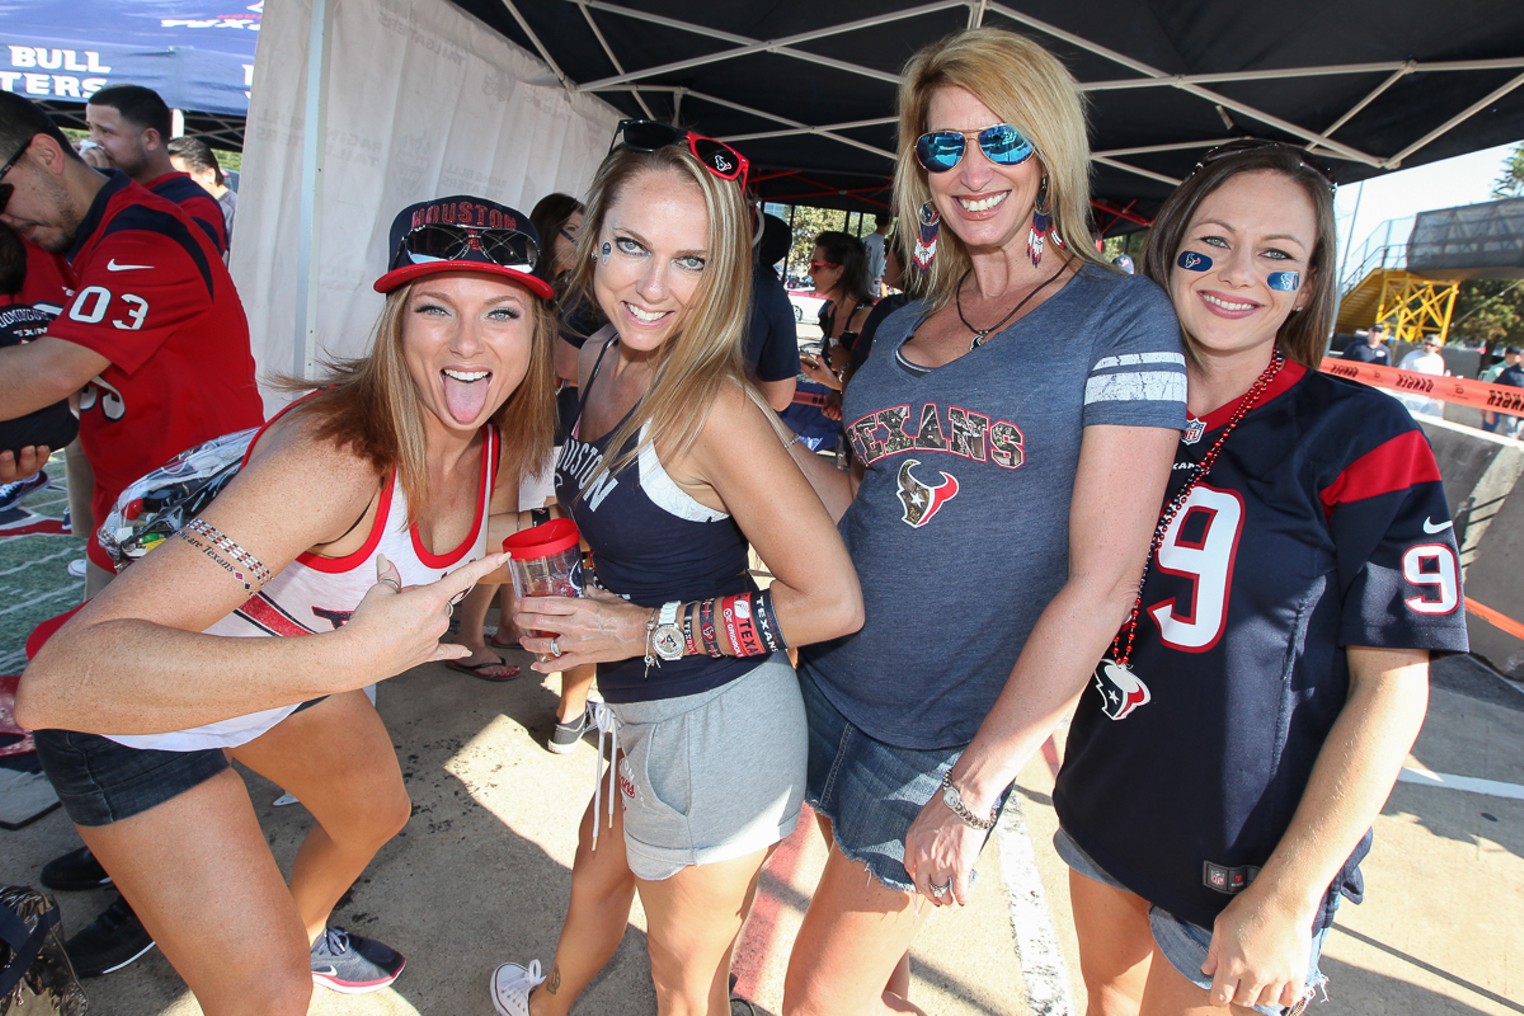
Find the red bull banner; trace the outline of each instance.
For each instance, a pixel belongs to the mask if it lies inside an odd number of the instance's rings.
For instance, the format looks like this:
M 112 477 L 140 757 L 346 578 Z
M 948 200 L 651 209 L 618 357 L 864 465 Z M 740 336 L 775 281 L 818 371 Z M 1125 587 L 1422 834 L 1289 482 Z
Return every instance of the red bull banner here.
M 1492 384 L 1473 379 L 1425 374 L 1379 365 L 1326 357 L 1321 362 L 1321 371 L 1398 392 L 1513 416 L 1524 416 L 1524 388 Z

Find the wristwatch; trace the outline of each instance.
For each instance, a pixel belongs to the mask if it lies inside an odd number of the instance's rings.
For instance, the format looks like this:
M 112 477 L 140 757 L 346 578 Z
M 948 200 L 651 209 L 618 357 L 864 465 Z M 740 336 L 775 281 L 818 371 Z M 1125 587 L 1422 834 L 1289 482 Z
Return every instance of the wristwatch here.
M 986 820 L 977 817 L 964 803 L 957 787 L 951 782 L 950 771 L 944 774 L 942 782 L 942 798 L 945 805 L 951 810 L 967 825 L 985 831 L 992 829 L 996 823 L 994 809 Z
M 684 654 L 684 641 L 681 628 L 678 622 L 678 615 L 683 603 L 679 601 L 670 601 L 662 605 L 656 619 L 656 625 L 651 635 L 651 644 L 656 656 L 665 661 L 674 661 L 682 658 Z

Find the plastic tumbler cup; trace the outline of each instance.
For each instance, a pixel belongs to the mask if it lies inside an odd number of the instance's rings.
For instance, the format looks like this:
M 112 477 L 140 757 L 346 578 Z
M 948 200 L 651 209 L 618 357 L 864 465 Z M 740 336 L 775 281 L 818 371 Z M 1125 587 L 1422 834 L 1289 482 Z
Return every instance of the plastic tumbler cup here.
M 558 518 L 512 535 L 503 541 L 503 549 L 511 554 L 509 565 L 516 596 L 553 596 L 584 597 L 579 529 L 571 519 Z M 556 633 L 530 631 L 531 637 L 547 637 Z

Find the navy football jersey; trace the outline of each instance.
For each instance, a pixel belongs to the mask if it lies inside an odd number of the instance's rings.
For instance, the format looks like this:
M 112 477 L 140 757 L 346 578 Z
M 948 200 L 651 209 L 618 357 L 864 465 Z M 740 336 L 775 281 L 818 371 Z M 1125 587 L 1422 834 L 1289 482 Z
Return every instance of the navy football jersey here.
M 1170 524 L 1147 574 L 1130 671 L 1103 671 L 1080 698 L 1054 798 L 1063 827 L 1099 865 L 1138 896 L 1205 928 L 1268 859 L 1289 824 L 1325 739 L 1347 698 L 1349 646 L 1464 651 L 1468 647 L 1455 538 L 1437 465 L 1425 436 L 1400 403 L 1380 391 L 1288 363 L 1224 445 L 1218 459 Z M 1236 409 L 1237 399 L 1206 418 L 1206 432 L 1195 444 L 1180 443 L 1169 498 L 1185 485 Z M 1331 887 L 1318 925 L 1330 922 L 1334 892 L 1360 897 L 1358 864 L 1370 845 L 1368 833 Z

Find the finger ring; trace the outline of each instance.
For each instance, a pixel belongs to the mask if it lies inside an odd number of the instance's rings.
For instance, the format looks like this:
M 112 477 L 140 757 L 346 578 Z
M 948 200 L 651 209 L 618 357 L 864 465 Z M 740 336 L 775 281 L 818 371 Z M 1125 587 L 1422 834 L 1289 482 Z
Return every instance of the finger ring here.
M 550 641 L 550 648 L 552 656 L 558 658 L 563 655 L 563 654 L 558 645 L 557 638 L 553 636 Z
M 377 582 L 386 584 L 393 588 L 395 592 L 400 593 L 401 589 L 400 583 L 395 579 L 388 576 L 379 578 Z
M 942 884 L 930 883 L 929 887 L 931 892 L 934 897 L 939 899 L 946 895 L 949 891 L 951 886 L 951 878 L 947 882 Z

